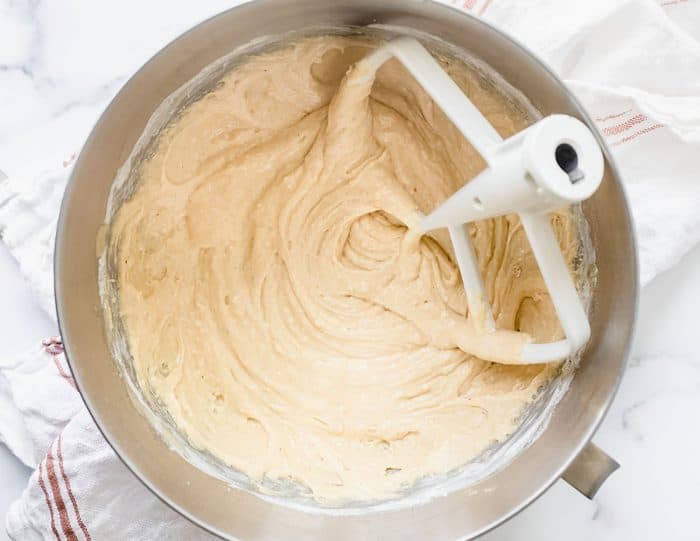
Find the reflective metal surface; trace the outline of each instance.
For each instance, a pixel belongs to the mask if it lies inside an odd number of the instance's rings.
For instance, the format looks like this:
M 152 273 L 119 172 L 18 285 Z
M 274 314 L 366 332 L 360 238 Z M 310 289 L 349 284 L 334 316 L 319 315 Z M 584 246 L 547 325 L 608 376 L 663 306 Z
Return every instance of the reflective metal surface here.
M 618 463 L 594 444 L 590 442 L 579 454 L 566 470 L 562 477 L 565 480 L 585 496 L 590 499 L 592 499 L 609 476 L 621 466 Z
M 178 511 L 209 530 L 225 537 L 245 539 L 452 539 L 473 537 L 495 526 L 527 505 L 559 477 L 585 446 L 605 414 L 622 375 L 629 346 L 637 300 L 637 266 L 629 214 L 616 171 L 606 152 L 606 174 L 600 189 L 584 206 L 596 252 L 599 273 L 591 313 L 592 337 L 570 390 L 556 408 L 551 422 L 538 440 L 503 470 L 470 488 L 435 498 L 423 504 L 401 509 L 342 516 L 312 513 L 273 504 L 247 492 L 230 489 L 225 483 L 203 473 L 166 446 L 135 408 L 109 354 L 98 292 L 95 241 L 104 216 L 111 183 L 159 102 L 213 61 L 254 38 L 314 26 L 364 25 L 378 23 L 418 29 L 455 44 L 481 58 L 530 99 L 543 114 L 567 113 L 595 127 L 565 88 L 538 60 L 510 39 L 484 23 L 450 7 L 422 0 L 257 0 L 212 18 L 179 38 L 150 60 L 123 88 L 97 123 L 77 162 L 63 202 L 56 243 L 55 272 L 57 310 L 66 351 L 77 384 L 100 429 L 122 459 L 147 486 Z

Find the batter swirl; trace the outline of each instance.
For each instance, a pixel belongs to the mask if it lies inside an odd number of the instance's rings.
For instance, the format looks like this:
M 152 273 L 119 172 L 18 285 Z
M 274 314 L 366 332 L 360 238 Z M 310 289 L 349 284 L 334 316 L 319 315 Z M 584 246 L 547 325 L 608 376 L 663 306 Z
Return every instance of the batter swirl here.
M 490 339 L 475 332 L 466 313 L 466 301 L 446 231 L 423 236 L 417 227 L 418 212 L 428 212 L 483 168 L 483 161 L 396 60 L 383 66 L 374 85 L 356 83 L 351 65 L 377 44 L 364 38 L 326 37 L 305 39 L 283 49 L 253 57 L 230 72 L 216 89 L 188 107 L 161 136 L 154 154 L 143 165 L 137 192 L 120 208 L 111 225 L 109 249 L 118 253 L 119 304 L 139 385 L 164 406 L 191 443 L 254 478 L 291 479 L 309 488 L 322 501 L 386 498 L 424 476 L 453 470 L 514 431 L 521 411 L 556 373 L 558 366 L 507 366 L 490 363 L 523 346 L 526 332 L 541 342 L 561 338 L 561 331 L 525 236 L 516 216 L 476 224 L 471 231 L 500 332 Z M 467 66 L 454 60 L 442 61 L 448 71 L 504 138 L 527 126 L 526 115 Z M 579 246 L 570 214 L 564 211 L 553 218 L 565 255 L 571 261 Z

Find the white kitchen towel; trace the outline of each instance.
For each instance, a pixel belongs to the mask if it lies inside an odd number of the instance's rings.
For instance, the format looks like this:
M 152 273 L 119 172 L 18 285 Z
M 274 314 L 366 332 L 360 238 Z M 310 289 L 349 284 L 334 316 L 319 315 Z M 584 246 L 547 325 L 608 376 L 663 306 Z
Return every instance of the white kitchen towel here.
M 700 237 L 700 182 L 696 160 L 700 153 L 700 0 L 593 0 L 586 2 L 570 0 L 466 0 L 454 3 L 513 34 L 543 58 L 561 75 L 584 103 L 605 136 L 620 167 L 633 212 L 639 244 L 642 284 L 675 263 Z M 12 507 L 7 518 L 7 531 L 12 540 L 203 539 L 211 537 L 181 518 L 151 494 L 130 474 L 101 436 L 81 402 L 62 353 L 60 338 L 51 338 L 19 359 L 0 359 L 0 438 L 22 461 L 36 469 L 20 499 Z M 57 167 L 56 171 L 38 178 L 14 177 L 0 181 L 0 236 L 17 260 L 41 306 L 54 318 L 51 267 L 54 229 L 59 206 L 69 169 Z

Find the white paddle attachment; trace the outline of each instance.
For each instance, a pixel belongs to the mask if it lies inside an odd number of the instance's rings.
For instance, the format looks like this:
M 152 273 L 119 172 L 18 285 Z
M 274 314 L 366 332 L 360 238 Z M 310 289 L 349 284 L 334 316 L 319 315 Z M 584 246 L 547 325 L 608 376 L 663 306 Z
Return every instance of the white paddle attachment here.
M 358 66 L 371 77 L 382 64 L 394 56 L 401 62 L 484 159 L 487 165 L 486 169 L 450 197 L 430 214 L 422 218 L 421 225 L 425 231 L 446 227 L 449 231 L 466 292 L 469 311 L 485 333 L 494 332 L 495 324 L 466 224 L 475 221 L 515 213 L 519 215 L 558 316 L 566 338 L 552 343 L 528 343 L 514 363 L 523 364 L 559 361 L 572 355 L 586 344 L 590 336 L 589 322 L 549 220 L 549 213 L 590 197 L 601 183 L 604 167 L 602 152 L 592 132 L 581 121 L 566 115 L 549 115 L 504 141 L 493 127 L 421 44 L 415 39 L 403 37 L 387 43 L 362 60 Z

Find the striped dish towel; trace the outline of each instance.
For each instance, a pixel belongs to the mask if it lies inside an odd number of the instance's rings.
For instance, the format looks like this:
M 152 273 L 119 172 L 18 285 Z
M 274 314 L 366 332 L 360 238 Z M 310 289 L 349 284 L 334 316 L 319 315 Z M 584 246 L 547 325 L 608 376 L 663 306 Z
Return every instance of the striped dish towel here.
M 634 216 L 639 243 L 642 283 L 674 264 L 700 237 L 700 181 L 696 164 L 700 151 L 700 0 L 530 0 L 462 0 L 458 5 L 513 34 L 548 62 L 571 87 L 591 113 L 611 147 L 623 175 Z M 35 469 L 21 498 L 13 505 L 6 519 L 9 537 L 18 540 L 200 539 L 211 538 L 153 497 L 125 468 L 102 438 L 80 400 L 63 355 L 60 339 L 54 336 L 19 358 L 0 360 L 0 439 L 24 462 Z M 60 201 L 70 167 L 69 163 L 52 173 L 36 178 L 11 177 L 0 181 L 0 236 L 17 260 L 41 306 L 53 317 L 52 262 L 53 235 Z

